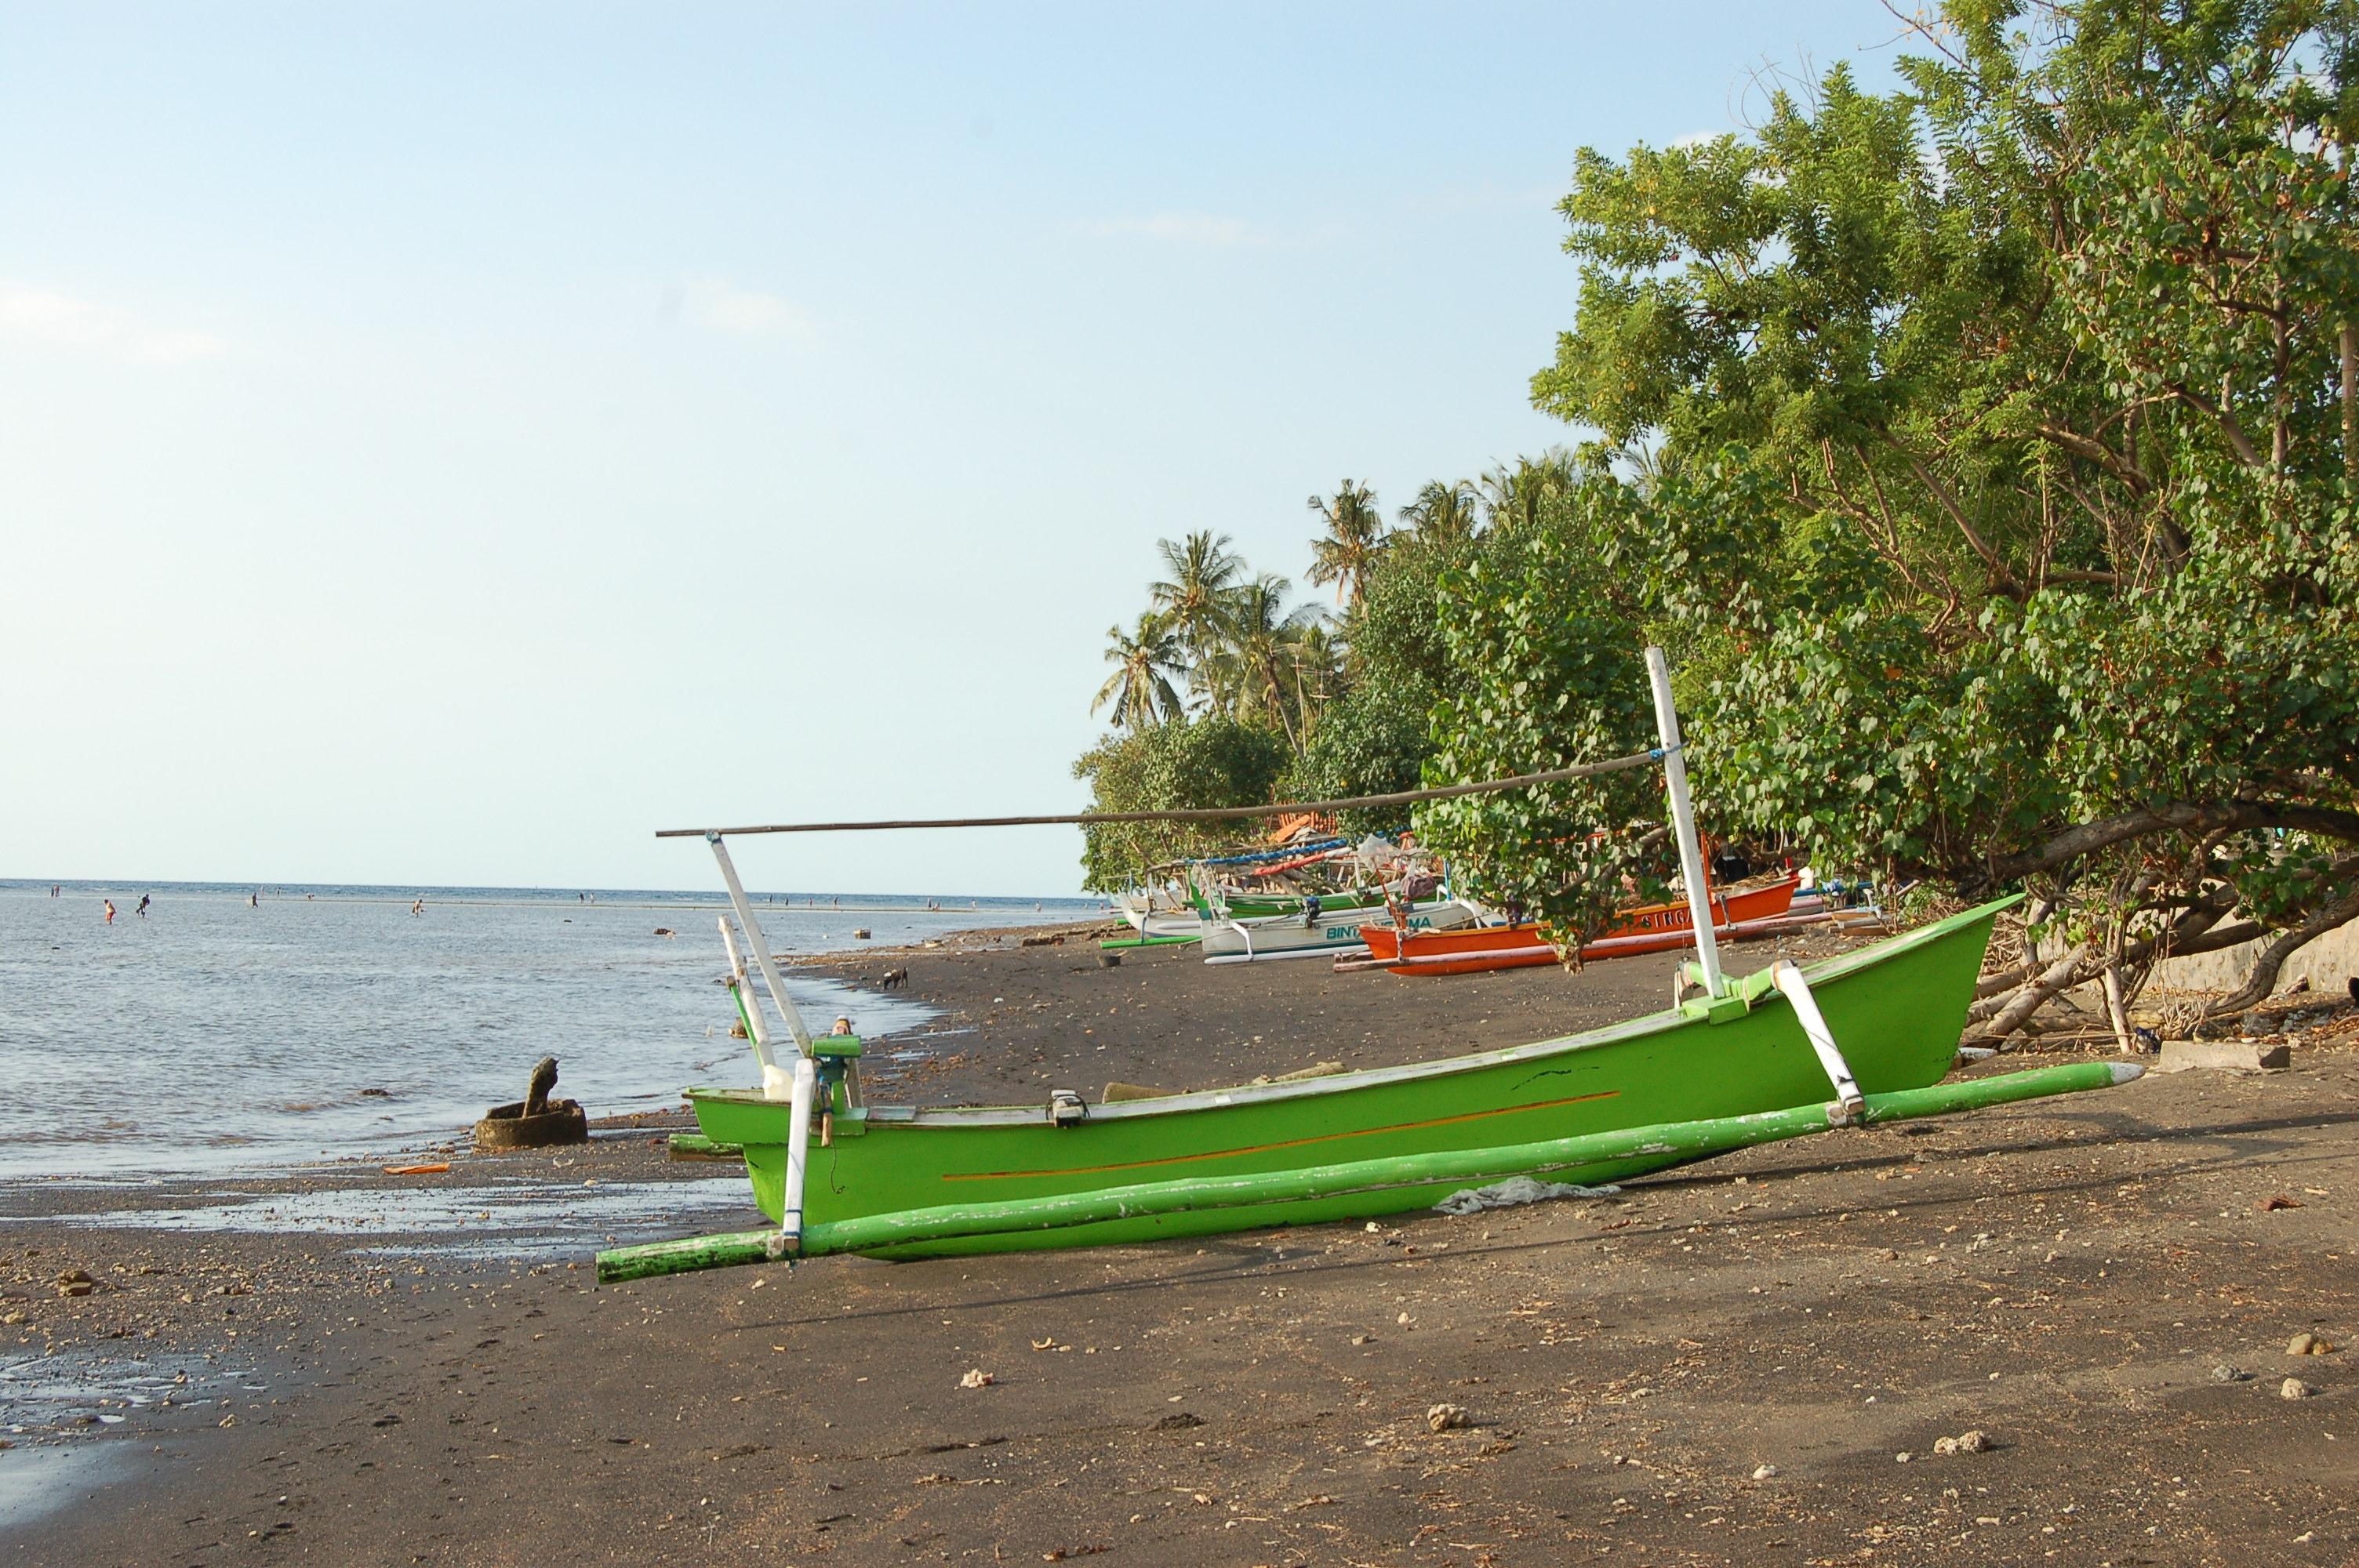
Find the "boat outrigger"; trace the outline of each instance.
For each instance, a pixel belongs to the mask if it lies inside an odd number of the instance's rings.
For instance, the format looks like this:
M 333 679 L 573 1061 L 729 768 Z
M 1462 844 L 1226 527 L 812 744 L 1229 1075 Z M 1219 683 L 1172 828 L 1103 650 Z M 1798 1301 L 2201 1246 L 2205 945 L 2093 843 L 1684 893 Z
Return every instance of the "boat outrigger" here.
M 796 1014 L 724 844 L 728 830 L 692 830 L 711 844 L 766 989 L 793 1037 L 792 1066 L 781 1066 L 724 918 L 733 987 L 763 1069 L 761 1088 L 688 1090 L 704 1136 L 743 1149 L 756 1199 L 773 1228 L 613 1249 L 599 1256 L 602 1280 L 844 1251 L 896 1259 L 1149 1240 L 1246 1228 L 1381 1217 L 1430 1206 L 1453 1191 L 1525 1174 L 1589 1184 L 1619 1181 L 1742 1147 L 1844 1127 L 2106 1087 L 2138 1076 L 2132 1064 L 2080 1064 L 1946 1084 L 1995 919 L 2016 901 L 2006 898 L 1802 969 L 1784 959 L 1744 979 L 1721 973 L 1662 654 L 1648 649 L 1662 746 L 1553 776 L 1578 776 L 1658 762 L 1664 767 L 1698 955 L 1684 971 L 1696 994 L 1661 1013 L 1559 1039 L 1407 1065 L 1101 1104 L 1064 1088 L 1030 1106 L 934 1108 L 870 1105 L 861 1091 L 857 1038 L 810 1035 Z M 1528 784 L 1532 776 L 1450 793 Z
M 1425 929 L 1398 923 L 1368 925 L 1359 933 L 1369 959 L 1352 968 L 1384 968 L 1401 974 L 1434 976 L 1484 972 L 1559 963 L 1560 953 L 1537 924 L 1527 922 Z M 1579 950 L 1582 960 L 1680 950 L 1693 944 L 1694 913 L 1684 902 L 1640 906 L 1619 913 L 1614 925 Z M 1708 900 L 1717 938 L 1746 935 L 1749 926 L 1777 922 L 1790 908 L 1799 877 L 1789 876 L 1758 888 L 1712 893 Z

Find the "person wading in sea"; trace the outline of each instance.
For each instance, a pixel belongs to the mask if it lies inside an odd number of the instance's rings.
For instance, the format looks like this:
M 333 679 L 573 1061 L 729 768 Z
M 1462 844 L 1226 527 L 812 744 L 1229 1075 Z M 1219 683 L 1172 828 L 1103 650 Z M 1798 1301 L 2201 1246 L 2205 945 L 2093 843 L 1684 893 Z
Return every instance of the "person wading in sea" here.
M 104 923 L 110 925 L 114 922 L 116 913 L 115 908 L 110 900 L 104 900 Z
M 136 907 L 135 914 L 144 919 L 147 914 L 151 901 L 150 895 L 143 895 Z

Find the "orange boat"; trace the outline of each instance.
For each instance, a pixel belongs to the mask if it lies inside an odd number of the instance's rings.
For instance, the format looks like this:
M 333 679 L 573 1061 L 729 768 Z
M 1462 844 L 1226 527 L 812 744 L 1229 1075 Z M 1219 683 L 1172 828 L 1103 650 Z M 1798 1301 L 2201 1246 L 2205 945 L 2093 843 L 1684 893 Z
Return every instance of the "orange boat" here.
M 1374 923 L 1362 926 L 1359 935 L 1369 949 L 1368 966 L 1388 968 L 1397 974 L 1451 975 L 1557 963 L 1558 952 L 1532 923 L 1404 932 L 1393 925 Z M 1680 902 L 1643 906 L 1623 912 L 1615 925 L 1580 950 L 1583 960 L 1674 950 L 1693 946 L 1693 919 L 1689 904 Z M 1745 935 L 1742 928 L 1755 922 L 1778 919 L 1788 913 L 1799 879 L 1791 876 L 1760 888 L 1712 895 L 1717 934 Z

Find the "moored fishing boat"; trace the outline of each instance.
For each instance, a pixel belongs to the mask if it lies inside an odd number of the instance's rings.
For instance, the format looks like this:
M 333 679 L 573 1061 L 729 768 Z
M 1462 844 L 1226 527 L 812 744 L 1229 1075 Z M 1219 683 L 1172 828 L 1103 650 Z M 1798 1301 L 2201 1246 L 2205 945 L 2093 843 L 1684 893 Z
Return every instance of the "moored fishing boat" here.
M 1369 1217 L 1424 1207 L 1455 1189 L 1527 1173 L 1586 1183 L 1620 1180 L 1760 1142 L 1906 1116 L 1936 1114 L 2127 1081 L 2137 1067 L 2089 1063 L 1945 1085 L 1995 917 L 2018 899 L 2004 899 L 1802 970 L 1785 959 L 1743 980 L 1721 973 L 1661 654 L 1647 650 L 1662 748 L 1602 762 L 1412 794 L 1414 798 L 1505 789 L 1661 762 L 1690 898 L 1698 960 L 1687 970 L 1702 995 L 1650 1016 L 1560 1039 L 1395 1066 L 1098 1103 L 1066 1087 L 1029 1105 L 940 1108 L 868 1105 L 861 1089 L 857 1038 L 810 1036 L 796 1013 L 718 830 L 694 830 L 713 848 L 743 931 L 796 1048 L 790 1069 L 779 1064 L 724 919 L 735 996 L 763 1071 L 760 1088 L 688 1090 L 704 1137 L 743 1149 L 756 1200 L 777 1228 L 617 1249 L 599 1257 L 602 1280 L 841 1251 L 901 1258 L 1148 1240 L 1251 1227 Z M 1401 804 L 1397 795 L 1310 804 L 1325 810 Z M 1086 816 L 988 819 L 984 826 L 1096 819 Z M 976 826 L 973 820 L 877 824 L 892 827 Z M 1241 807 L 1237 816 L 1310 807 Z M 829 824 L 729 831 L 806 831 Z
M 1535 922 L 1432 930 L 1372 923 L 1360 933 L 1373 966 L 1388 968 L 1397 973 L 1430 976 L 1462 974 L 1557 963 L 1560 955 Z M 1695 917 L 1689 903 L 1682 902 L 1641 906 L 1619 913 L 1614 924 L 1580 949 L 1583 960 L 1683 949 L 1694 946 Z M 1723 937 L 1740 934 L 1747 923 L 1776 920 L 1788 912 L 1799 879 L 1788 877 L 1759 888 L 1712 894 L 1710 902 L 1715 931 Z
M 1557 1040 L 1403 1066 L 1097 1105 L 1063 1091 L 1037 1105 L 933 1108 L 853 1105 L 839 1082 L 830 1092 L 825 1143 L 807 1152 L 814 1177 L 802 1187 L 797 1235 L 870 1237 L 872 1244 L 829 1248 L 894 1258 L 1142 1241 L 1240 1228 L 1367 1218 L 1430 1206 L 1451 1191 L 1526 1171 L 1519 1152 L 1539 1141 L 1564 1141 L 1572 1162 L 1549 1165 L 1550 1180 L 1614 1183 L 1746 1144 L 1789 1107 L 1811 1107 L 1821 1128 L 1847 1102 L 1868 1117 L 1880 1100 L 1933 1086 L 1951 1067 L 1993 922 L 2009 898 L 1819 965 L 1785 985 L 1758 979 L 1646 1018 Z M 794 1108 L 758 1090 L 700 1089 L 689 1093 L 705 1136 L 743 1146 L 756 1204 L 775 1221 L 785 1216 Z M 961 1233 L 957 1213 L 987 1226 L 1036 1206 L 1040 1222 Z M 2137 1072 L 2100 1068 L 2061 1087 L 2100 1087 Z M 1835 1076 L 1814 1033 L 1843 1042 Z M 1295 1191 L 1330 1171 L 1347 1172 L 1331 1190 Z M 1068 1204 L 1093 1217 L 1067 1224 L 1055 1217 Z M 1213 1201 L 1225 1183 L 1247 1201 Z M 1255 1182 L 1277 1195 L 1251 1202 Z
M 1360 909 L 1333 914 L 1321 909 L 1314 914 L 1307 907 L 1302 913 L 1206 922 L 1201 945 L 1208 962 L 1242 962 L 1284 956 L 1365 952 L 1362 934 L 1375 916 Z M 1400 907 L 1389 919 L 1403 922 L 1413 931 L 1445 930 L 1471 924 L 1480 914 L 1475 905 L 1455 899 L 1435 899 Z

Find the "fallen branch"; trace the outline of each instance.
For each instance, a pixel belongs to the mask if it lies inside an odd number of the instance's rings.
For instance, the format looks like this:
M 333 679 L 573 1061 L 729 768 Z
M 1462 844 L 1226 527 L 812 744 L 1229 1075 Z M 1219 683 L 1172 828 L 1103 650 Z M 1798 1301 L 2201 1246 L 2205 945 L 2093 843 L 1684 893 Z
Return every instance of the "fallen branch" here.
M 2332 808 L 2234 800 L 2205 804 L 2176 803 L 2134 811 L 2068 828 L 2039 848 L 1997 858 L 1961 876 L 1961 887 L 1971 897 L 1988 888 L 2054 869 L 2118 844 L 2162 831 L 2209 832 L 2223 828 L 2278 828 L 2306 832 L 2343 842 L 2359 843 L 2359 813 Z

